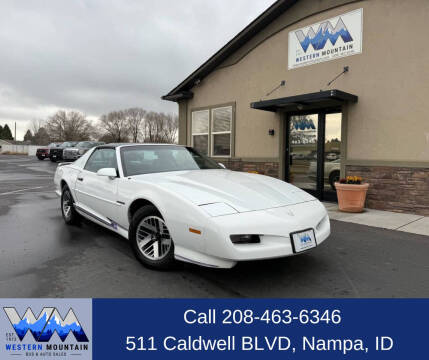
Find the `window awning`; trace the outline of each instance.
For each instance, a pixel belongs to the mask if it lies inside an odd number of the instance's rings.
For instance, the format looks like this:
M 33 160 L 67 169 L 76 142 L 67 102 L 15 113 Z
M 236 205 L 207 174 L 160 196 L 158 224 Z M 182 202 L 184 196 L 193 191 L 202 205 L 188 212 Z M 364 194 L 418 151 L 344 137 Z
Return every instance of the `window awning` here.
M 275 99 L 256 102 L 251 102 L 251 108 L 261 110 L 275 112 L 280 111 L 287 112 L 302 111 L 339 106 L 347 102 L 357 103 L 358 99 L 358 96 L 338 90 L 327 90 L 318 92 L 299 95 Z

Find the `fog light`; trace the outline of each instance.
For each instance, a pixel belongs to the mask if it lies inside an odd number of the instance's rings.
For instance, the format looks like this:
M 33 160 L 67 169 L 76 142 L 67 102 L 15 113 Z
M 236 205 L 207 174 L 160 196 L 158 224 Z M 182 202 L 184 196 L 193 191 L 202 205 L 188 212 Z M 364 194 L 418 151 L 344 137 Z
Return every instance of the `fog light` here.
M 230 238 L 233 244 L 243 244 L 260 243 L 260 239 L 259 235 L 231 235 Z

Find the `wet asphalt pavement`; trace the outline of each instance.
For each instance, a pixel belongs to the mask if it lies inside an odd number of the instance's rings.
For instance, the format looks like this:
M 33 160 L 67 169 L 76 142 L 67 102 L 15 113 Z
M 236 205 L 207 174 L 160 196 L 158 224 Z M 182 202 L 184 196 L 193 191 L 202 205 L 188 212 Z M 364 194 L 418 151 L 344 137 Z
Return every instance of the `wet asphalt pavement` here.
M 66 226 L 62 219 L 58 199 L 53 190 L 53 174 L 57 165 L 48 160 L 40 161 L 33 157 L 0 155 L 0 297 L 280 297 L 429 297 L 429 237 L 409 234 L 342 222 L 332 221 L 332 236 L 314 251 L 295 257 L 267 261 L 242 263 L 230 270 L 213 270 L 182 263 L 174 271 L 164 272 L 152 271 L 141 266 L 134 258 L 127 241 L 121 237 L 86 220 L 78 227 Z

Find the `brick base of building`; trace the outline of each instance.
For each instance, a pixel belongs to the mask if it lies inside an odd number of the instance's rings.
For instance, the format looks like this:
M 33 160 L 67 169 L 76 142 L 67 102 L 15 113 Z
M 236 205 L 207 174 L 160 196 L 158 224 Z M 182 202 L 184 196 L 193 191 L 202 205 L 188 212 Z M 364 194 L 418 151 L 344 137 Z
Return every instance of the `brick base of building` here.
M 251 172 L 257 172 L 260 174 L 278 178 L 279 176 L 279 162 L 260 162 L 244 161 L 240 159 L 230 159 L 228 160 L 222 160 L 222 162 L 228 169 L 236 171 Z
M 369 208 L 398 212 L 412 213 L 422 215 L 429 216 L 429 168 L 382 167 L 374 166 L 356 166 L 346 166 L 346 174 L 360 176 L 370 184 L 367 196 L 366 205 Z

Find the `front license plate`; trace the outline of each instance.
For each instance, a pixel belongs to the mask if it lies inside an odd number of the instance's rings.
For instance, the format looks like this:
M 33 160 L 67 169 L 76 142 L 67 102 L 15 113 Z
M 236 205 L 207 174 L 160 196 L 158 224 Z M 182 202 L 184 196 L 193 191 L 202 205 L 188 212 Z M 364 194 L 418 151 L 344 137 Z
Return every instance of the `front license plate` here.
M 312 248 L 316 247 L 316 241 L 314 231 L 313 229 L 308 229 L 299 232 L 291 233 L 291 237 L 294 253 L 297 253 L 305 251 Z

